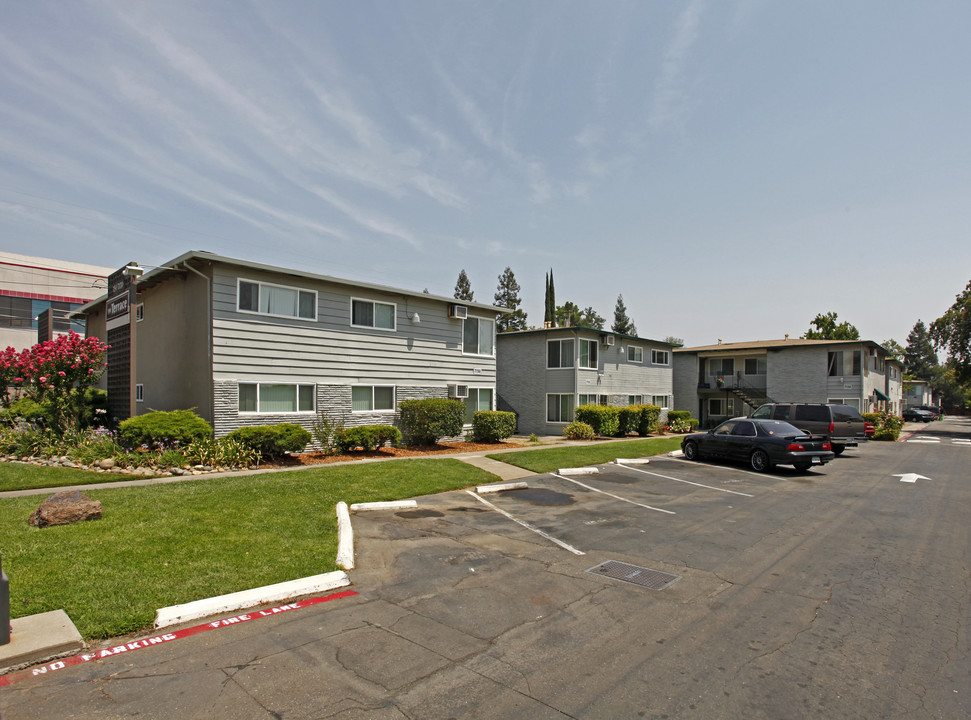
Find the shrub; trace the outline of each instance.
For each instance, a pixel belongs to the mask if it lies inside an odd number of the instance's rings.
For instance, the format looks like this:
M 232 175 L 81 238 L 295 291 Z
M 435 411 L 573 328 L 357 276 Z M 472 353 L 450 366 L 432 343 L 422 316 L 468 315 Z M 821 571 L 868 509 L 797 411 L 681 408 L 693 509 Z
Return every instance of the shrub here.
M 888 441 L 896 441 L 899 437 L 903 422 L 902 417 L 891 414 L 885 411 L 877 413 L 877 417 L 874 423 L 875 428 L 873 440 Z M 871 415 L 871 412 L 866 415 Z
M 661 407 L 656 405 L 648 404 L 641 406 L 641 412 L 636 430 L 639 436 L 646 436 L 658 430 Z
M 592 426 L 586 423 L 578 421 L 574 421 L 565 427 L 563 433 L 566 438 L 570 440 L 593 440 L 595 437 L 595 432 Z
M 678 433 L 686 433 L 691 432 L 698 423 L 697 419 L 691 418 L 685 419 L 679 418 L 668 424 L 668 428 L 671 432 Z
M 388 425 L 369 425 L 347 428 L 340 428 L 333 433 L 333 445 L 338 452 L 348 452 L 360 447 L 365 451 L 372 451 L 388 443 L 395 446 L 401 442 L 401 433 L 396 427 Z
M 474 441 L 488 443 L 498 442 L 509 437 L 515 432 L 516 424 L 516 418 L 515 413 L 502 411 L 478 411 L 473 414 L 472 429 L 472 436 Z
M 617 435 L 623 437 L 635 432 L 637 432 L 642 412 L 644 405 L 629 405 L 618 409 L 618 428 Z
M 461 435 L 465 412 L 464 404 L 460 400 L 440 398 L 422 399 L 404 400 L 399 403 L 401 424 L 408 439 L 412 444 L 425 445 L 435 444 L 440 438 Z
M 129 448 L 135 448 L 145 445 L 151 447 L 166 444 L 187 445 L 194 441 L 212 437 L 213 431 L 209 423 L 195 413 L 191 408 L 187 410 L 154 411 L 124 420 L 119 425 L 118 432 L 119 442 Z
M 875 427 L 880 418 L 881 412 L 869 412 L 867 413 L 862 413 L 861 415 L 864 420 L 873 424 Z
M 575 420 L 590 425 L 596 434 L 602 436 L 613 436 L 617 434 L 619 429 L 619 408 L 607 405 L 585 405 L 576 407 Z
M 669 425 L 673 423 L 678 420 L 683 420 L 688 421 L 691 417 L 691 412 L 682 410 L 669 410 L 668 415 L 668 421 Z
M 0 411 L 0 415 L 6 423 L 15 424 L 18 419 L 22 419 L 31 425 L 49 427 L 52 419 L 49 409 L 28 397 L 21 397 L 10 405 L 11 406 Z
M 172 457 L 169 463 L 164 456 L 160 458 L 159 464 L 165 466 L 180 466 L 185 463 L 216 467 L 250 467 L 258 464 L 261 458 L 259 451 L 252 448 L 237 439 L 227 436 L 219 439 L 209 438 L 193 442 L 184 450 L 184 455 L 180 463 L 176 457 Z
M 311 432 L 313 438 L 325 453 L 332 453 L 335 449 L 335 438 L 337 433 L 344 428 L 345 421 L 343 417 L 339 420 L 321 414 L 315 420 L 312 425 Z
M 292 423 L 283 423 L 275 425 L 254 426 L 239 428 L 229 433 L 226 437 L 241 444 L 250 449 L 259 452 L 261 457 L 272 458 L 279 457 L 291 453 L 297 453 L 304 449 L 311 439 L 310 433 L 300 426 Z

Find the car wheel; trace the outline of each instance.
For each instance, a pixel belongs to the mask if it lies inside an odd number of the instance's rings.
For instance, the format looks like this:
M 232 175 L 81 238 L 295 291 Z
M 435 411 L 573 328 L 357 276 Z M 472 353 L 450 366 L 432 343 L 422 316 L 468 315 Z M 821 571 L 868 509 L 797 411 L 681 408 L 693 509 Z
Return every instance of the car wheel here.
M 844 451 L 846 449 L 845 446 L 839 445 L 832 445 L 832 450 L 835 456 L 840 456 Z
M 800 472 L 804 472 L 808 471 L 812 464 L 799 463 L 794 465 L 795 469 Z
M 692 441 L 688 441 L 685 445 L 683 449 L 684 457 L 688 460 L 694 461 L 699 459 L 698 447 L 696 443 Z
M 770 465 L 770 461 L 766 451 L 757 448 L 750 456 L 750 465 L 753 470 L 757 472 L 763 472 L 769 469 Z

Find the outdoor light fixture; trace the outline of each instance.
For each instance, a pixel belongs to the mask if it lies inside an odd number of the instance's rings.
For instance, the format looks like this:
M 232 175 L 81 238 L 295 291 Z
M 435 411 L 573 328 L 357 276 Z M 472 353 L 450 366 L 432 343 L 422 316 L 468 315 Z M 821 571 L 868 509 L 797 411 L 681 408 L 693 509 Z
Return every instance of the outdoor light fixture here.
M 137 278 L 143 275 L 145 271 L 143 267 L 140 266 L 135 263 L 127 264 L 124 270 L 124 275 L 128 277 Z

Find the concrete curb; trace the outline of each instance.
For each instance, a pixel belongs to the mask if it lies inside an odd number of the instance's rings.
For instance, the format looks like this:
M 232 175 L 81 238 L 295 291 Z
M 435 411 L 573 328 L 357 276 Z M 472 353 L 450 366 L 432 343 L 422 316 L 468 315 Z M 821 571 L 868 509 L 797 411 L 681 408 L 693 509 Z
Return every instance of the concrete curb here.
M 350 506 L 350 510 L 354 512 L 414 508 L 418 506 L 416 500 L 402 500 L 400 501 L 392 501 L 361 503 L 355 503 Z
M 647 458 L 618 458 L 614 460 L 614 464 L 621 465 L 636 465 L 649 464 L 650 460 Z
M 476 492 L 480 494 L 494 493 L 499 492 L 520 489 L 528 489 L 528 484 L 525 482 L 511 482 L 509 483 L 495 484 L 476 487 Z
M 322 574 L 187 603 L 158 609 L 156 615 L 154 627 L 159 628 L 207 617 L 298 597 L 331 590 L 350 585 L 350 580 L 342 570 Z
M 353 531 L 347 505 L 343 500 L 337 503 L 336 510 L 338 526 L 338 549 L 335 563 L 345 571 L 354 569 L 355 564 L 354 560 Z
M 598 468 L 594 467 L 580 467 L 576 468 L 566 468 L 558 469 L 556 474 L 563 476 L 582 475 L 598 474 L 599 472 Z

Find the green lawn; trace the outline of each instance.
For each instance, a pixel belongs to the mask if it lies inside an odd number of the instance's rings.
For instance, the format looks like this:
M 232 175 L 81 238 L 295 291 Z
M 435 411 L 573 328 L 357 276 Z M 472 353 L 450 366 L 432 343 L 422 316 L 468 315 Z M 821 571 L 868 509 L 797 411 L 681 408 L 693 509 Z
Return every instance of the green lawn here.
M 22 463 L 1 462 L 0 467 L 0 492 L 4 491 L 88 484 L 128 480 L 135 479 L 130 475 L 103 473 L 67 468 L 40 466 Z
M 91 490 L 85 494 L 103 503 L 103 519 L 42 529 L 30 528 L 26 521 L 43 496 L 0 499 L 0 552 L 10 585 L 13 618 L 64 608 L 86 640 L 113 637 L 150 627 L 157 608 L 335 570 L 336 545 L 335 503 L 400 499 L 496 481 L 494 476 L 460 461 L 441 459 L 404 461 L 323 468 L 231 478 L 202 479 L 158 486 Z M 71 470 L 36 468 L 58 479 Z
M 669 436 L 665 437 L 597 443 L 583 446 L 563 446 L 540 450 L 533 450 L 493 454 L 488 457 L 538 473 L 547 473 L 562 468 L 576 467 L 610 462 L 618 457 L 631 458 L 650 456 L 669 452 L 680 448 L 682 436 Z

